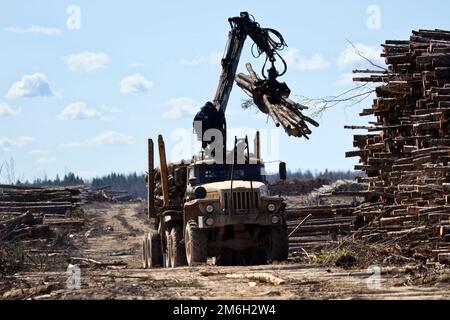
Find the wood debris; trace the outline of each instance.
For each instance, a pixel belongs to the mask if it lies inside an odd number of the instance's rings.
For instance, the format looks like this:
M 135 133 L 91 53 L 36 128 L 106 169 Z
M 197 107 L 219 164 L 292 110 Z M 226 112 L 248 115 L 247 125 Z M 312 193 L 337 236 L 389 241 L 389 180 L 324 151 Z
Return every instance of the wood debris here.
M 280 278 L 268 273 L 247 273 L 245 274 L 227 274 L 226 276 L 227 278 L 240 279 L 254 280 L 272 284 L 275 285 L 282 285 L 286 283 L 286 281 Z

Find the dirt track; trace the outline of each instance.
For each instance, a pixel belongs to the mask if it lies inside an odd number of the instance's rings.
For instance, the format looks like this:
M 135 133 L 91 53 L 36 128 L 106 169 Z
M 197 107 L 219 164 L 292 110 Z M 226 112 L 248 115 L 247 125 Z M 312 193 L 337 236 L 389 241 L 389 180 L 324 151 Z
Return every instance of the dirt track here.
M 146 224 L 143 203 L 118 205 L 102 204 L 89 207 L 86 211 L 88 222 L 85 230 L 81 233 L 73 235 L 73 241 L 78 249 L 72 253 L 72 257 L 88 258 L 103 263 L 112 263 L 111 267 L 101 268 L 91 264 L 81 268 L 81 290 L 70 290 L 66 288 L 67 272 L 29 272 L 15 275 L 31 286 L 41 283 L 54 284 L 53 289 L 47 292 L 29 297 L 36 299 L 391 299 L 450 299 L 449 276 L 443 281 L 428 281 L 433 277 L 415 278 L 403 270 L 392 271 L 382 275 L 379 289 L 367 285 L 369 276 L 366 271 L 334 269 L 329 269 L 318 266 L 296 264 L 292 263 L 277 265 L 249 267 L 227 267 L 205 266 L 193 268 L 163 269 L 145 270 L 141 268 L 141 237 L 148 228 Z M 229 278 L 230 274 L 244 274 L 249 272 L 268 273 L 275 275 L 285 280 L 285 284 L 278 286 L 251 280 Z

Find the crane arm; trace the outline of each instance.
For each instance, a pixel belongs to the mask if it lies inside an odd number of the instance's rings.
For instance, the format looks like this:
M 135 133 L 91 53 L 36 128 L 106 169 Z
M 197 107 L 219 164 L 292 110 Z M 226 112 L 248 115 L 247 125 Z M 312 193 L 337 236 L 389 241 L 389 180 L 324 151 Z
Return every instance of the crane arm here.
M 203 133 L 210 129 L 217 129 L 221 131 L 226 140 L 226 124 L 225 113 L 234 83 L 242 52 L 247 36 L 252 39 L 257 48 L 257 52 L 256 56 L 266 55 L 266 62 L 263 67 L 262 73 L 264 77 L 270 80 L 274 80 L 285 73 L 287 69 L 287 65 L 278 52 L 284 48 L 286 44 L 281 34 L 277 31 L 273 29 L 261 28 L 259 24 L 251 18 L 247 12 L 242 12 L 239 17 L 230 18 L 229 21 L 231 27 L 224 57 L 222 60 L 222 70 L 215 96 L 213 102 L 208 102 L 194 118 L 194 129 L 196 131 L 199 141 L 202 141 Z M 275 63 L 278 56 L 284 64 L 284 71 L 280 74 L 275 67 Z M 268 60 L 271 64 L 271 68 L 268 71 L 268 76 L 266 76 L 265 69 Z M 198 130 L 195 125 L 199 120 L 202 124 L 202 129 Z M 203 149 L 208 144 L 203 142 Z M 275 36 L 279 40 L 275 40 L 271 35 Z
M 232 90 L 245 41 L 249 37 L 252 39 L 258 50 L 258 56 L 264 53 L 267 60 L 271 62 L 273 70 L 275 73 L 271 75 L 269 69 L 269 77 L 277 77 L 281 75 L 276 72 L 274 65 L 277 55 L 283 61 L 285 69 L 282 74 L 286 72 L 286 65 L 284 61 L 279 55 L 277 51 L 282 50 L 286 45 L 283 38 L 280 33 L 273 29 L 261 28 L 259 24 L 251 19 L 251 16 L 246 12 L 242 12 L 239 17 L 229 18 L 231 29 L 224 57 L 222 61 L 222 72 L 220 78 L 219 83 L 213 103 L 219 112 L 225 113 L 230 95 Z M 270 35 L 272 32 L 279 40 L 275 41 Z M 263 67 L 263 76 L 265 76 L 265 71 Z

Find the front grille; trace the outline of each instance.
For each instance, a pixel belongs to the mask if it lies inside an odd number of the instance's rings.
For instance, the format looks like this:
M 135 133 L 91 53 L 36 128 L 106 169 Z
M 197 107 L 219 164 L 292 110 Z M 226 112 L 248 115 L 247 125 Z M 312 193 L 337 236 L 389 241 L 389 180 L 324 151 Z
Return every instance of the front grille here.
M 247 190 L 243 191 L 237 190 L 233 190 L 233 192 L 229 191 L 224 192 L 223 197 L 223 205 L 226 210 L 229 210 L 231 206 L 234 212 L 247 212 L 259 208 L 259 200 L 258 191 L 253 191 Z M 232 199 L 230 198 L 232 194 Z

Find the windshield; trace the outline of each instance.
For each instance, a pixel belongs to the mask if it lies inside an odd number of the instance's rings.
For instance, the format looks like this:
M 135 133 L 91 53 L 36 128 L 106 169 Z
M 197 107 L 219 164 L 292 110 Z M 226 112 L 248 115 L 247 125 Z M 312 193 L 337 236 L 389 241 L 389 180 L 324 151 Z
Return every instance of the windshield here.
M 190 172 L 191 177 L 192 179 L 192 174 L 196 179 L 196 183 L 199 184 L 226 181 L 231 180 L 232 165 L 226 164 L 215 164 L 213 165 L 203 165 L 195 166 L 195 169 Z M 264 182 L 264 165 L 260 164 L 245 164 L 241 165 L 234 165 L 234 169 L 233 180 L 252 181 Z

